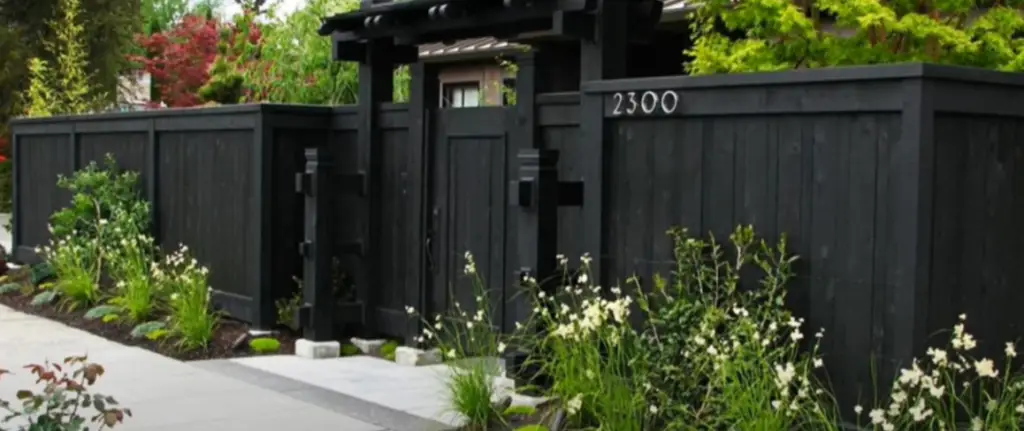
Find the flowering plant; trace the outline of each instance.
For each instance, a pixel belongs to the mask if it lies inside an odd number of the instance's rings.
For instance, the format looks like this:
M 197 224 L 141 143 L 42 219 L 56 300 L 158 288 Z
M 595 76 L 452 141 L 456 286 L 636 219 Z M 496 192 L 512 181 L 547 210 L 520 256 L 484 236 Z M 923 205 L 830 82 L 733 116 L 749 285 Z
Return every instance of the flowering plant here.
M 208 285 L 208 269 L 200 264 L 190 254 L 187 246 L 181 244 L 179 249 L 165 258 L 161 265 L 154 266 L 153 278 L 159 289 L 170 293 L 168 301 L 169 308 L 168 321 L 169 334 L 178 337 L 178 346 L 184 349 L 205 348 L 212 339 L 219 317 L 212 308 L 211 299 L 212 287 Z
M 792 264 L 797 258 L 789 253 L 784 235 L 774 247 L 756 238 L 752 226 L 737 228 L 729 237 L 730 251 L 712 239 L 708 241 L 690 237 L 685 230 L 675 229 L 668 232 L 674 243 L 675 267 L 671 282 L 656 276 L 652 293 L 640 295 L 640 305 L 647 319 L 644 328 L 647 360 L 652 363 L 646 384 L 649 402 L 663 406 L 658 418 L 666 429 L 686 428 L 692 422 L 743 429 L 790 429 L 799 423 L 816 424 L 819 429 L 828 429 L 835 424 L 834 400 L 814 376 L 814 370 L 824 365 L 817 353 L 822 331 L 818 331 L 808 353 L 802 349 L 804 320 L 793 316 L 785 307 L 786 284 L 792 275 Z M 757 286 L 742 285 L 739 275 L 753 266 L 760 275 Z
M 1017 355 L 1015 343 L 1006 342 L 1003 354 L 1006 365 L 1000 370 L 993 359 L 972 357 L 969 352 L 975 350 L 978 342 L 965 328 L 967 316 L 961 314 L 946 348 L 929 348 L 924 359 L 914 360 L 909 368 L 901 370 L 893 383 L 888 405 L 881 405 L 868 411 L 866 420 L 872 428 L 887 431 L 924 428 L 953 430 L 967 423 L 972 431 L 993 430 L 1021 430 L 1024 417 L 1024 381 L 1019 373 L 1014 374 L 1010 364 Z M 855 406 L 859 419 L 864 419 L 864 407 Z
M 502 420 L 500 412 L 492 402 L 497 395 L 495 380 L 501 373 L 497 359 L 507 348 L 506 342 L 497 329 L 492 319 L 493 311 L 489 294 L 477 272 L 475 260 L 470 252 L 464 254 L 465 261 L 464 274 L 471 284 L 474 301 L 468 311 L 458 300 L 454 301 L 451 309 L 435 315 L 432 319 L 422 318 L 423 332 L 416 340 L 419 344 L 429 347 L 435 347 L 449 365 L 446 380 L 450 396 L 450 409 L 467 419 L 470 429 L 486 430 L 492 424 Z M 411 315 L 419 315 L 413 307 L 407 307 L 406 311 Z
M 580 257 L 581 270 L 570 271 L 567 257 L 558 256 L 562 282 L 557 290 L 546 288 L 549 284 L 530 279 L 524 282 L 533 304 L 533 315 L 522 327 L 522 347 L 538 354 L 533 356 L 539 363 L 540 372 L 553 379 L 552 395 L 564 401 L 569 422 L 582 426 L 599 424 L 612 430 L 641 430 L 649 415 L 657 411 L 644 404 L 641 379 L 646 373 L 647 362 L 641 353 L 640 336 L 629 323 L 633 298 L 616 286 L 604 292 L 601 286 L 591 285 L 589 275 L 590 255 Z

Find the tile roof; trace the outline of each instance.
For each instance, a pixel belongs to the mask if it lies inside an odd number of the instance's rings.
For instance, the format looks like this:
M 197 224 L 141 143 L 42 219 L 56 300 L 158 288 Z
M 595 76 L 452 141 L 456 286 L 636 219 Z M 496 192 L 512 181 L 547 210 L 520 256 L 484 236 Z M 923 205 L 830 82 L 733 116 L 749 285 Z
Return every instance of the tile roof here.
M 525 48 L 521 45 L 503 41 L 490 37 L 461 40 L 452 44 L 446 45 L 442 43 L 429 44 L 420 46 L 420 58 L 426 60 L 463 54 L 469 55 L 478 53 L 496 55 L 502 54 Z M 681 12 L 685 10 L 689 0 L 664 0 L 663 13 Z

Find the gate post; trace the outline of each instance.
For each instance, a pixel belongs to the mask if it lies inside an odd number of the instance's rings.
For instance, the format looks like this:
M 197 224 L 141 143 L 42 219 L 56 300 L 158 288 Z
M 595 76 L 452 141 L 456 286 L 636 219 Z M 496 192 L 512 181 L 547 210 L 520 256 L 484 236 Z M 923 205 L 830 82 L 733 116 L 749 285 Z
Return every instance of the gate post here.
M 604 117 L 604 95 L 600 93 L 587 93 L 584 87 L 586 82 L 627 77 L 630 6 L 628 0 L 601 0 L 592 37 L 581 42 L 580 82 L 581 86 L 580 121 L 580 141 L 591 147 L 587 152 L 588 156 L 582 174 L 585 183 L 583 199 L 584 249 L 592 258 L 590 266 L 591 276 L 596 284 L 605 285 L 609 277 L 602 264 L 606 257 L 607 247 L 606 232 L 604 220 L 605 168 L 610 151 L 608 147 L 613 131 Z
M 317 359 L 338 357 L 340 353 L 340 343 L 333 340 L 333 318 L 335 303 L 332 288 L 331 272 L 332 246 L 328 219 L 330 215 L 331 195 L 328 191 L 330 183 L 330 163 L 318 148 L 310 148 L 305 150 L 306 163 L 304 172 L 297 174 L 296 183 L 297 191 L 305 195 L 304 241 L 300 245 L 300 253 L 303 259 L 303 303 L 300 308 L 298 319 L 302 328 L 303 338 L 296 342 L 295 349 L 298 356 Z

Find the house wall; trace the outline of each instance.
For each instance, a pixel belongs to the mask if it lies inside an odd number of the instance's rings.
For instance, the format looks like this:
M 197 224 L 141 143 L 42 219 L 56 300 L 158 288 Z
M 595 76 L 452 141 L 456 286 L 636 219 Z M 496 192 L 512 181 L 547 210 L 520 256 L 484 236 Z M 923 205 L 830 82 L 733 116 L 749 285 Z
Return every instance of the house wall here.
M 443 89 L 446 83 L 457 83 L 476 82 L 480 83 L 480 93 L 484 99 L 480 106 L 500 106 L 502 102 L 502 83 L 505 78 L 514 78 L 514 74 L 494 62 L 494 61 L 484 63 L 454 64 L 442 66 L 438 72 L 439 86 L 437 90 L 439 94 L 439 100 L 443 100 L 444 96 Z

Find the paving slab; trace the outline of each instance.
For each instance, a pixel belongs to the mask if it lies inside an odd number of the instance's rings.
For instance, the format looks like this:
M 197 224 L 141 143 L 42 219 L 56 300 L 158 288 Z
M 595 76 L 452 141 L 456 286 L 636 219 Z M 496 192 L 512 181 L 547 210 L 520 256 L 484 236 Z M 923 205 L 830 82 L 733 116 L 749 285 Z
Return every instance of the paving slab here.
M 463 422 L 460 416 L 450 411 L 444 377 L 448 370 L 446 365 L 423 366 L 419 367 L 403 366 L 387 360 L 368 356 L 356 356 L 324 360 L 315 360 L 289 356 L 273 356 L 230 359 L 235 363 L 282 377 L 302 382 L 393 410 L 412 414 L 419 417 L 453 427 Z
M 453 428 L 465 422 L 464 418 L 451 410 L 446 382 L 447 377 L 451 371 L 448 365 L 412 366 L 400 365 L 384 359 L 368 356 L 356 356 L 324 360 L 314 360 L 291 356 L 232 358 L 232 363 L 290 380 L 304 383 L 393 412 L 399 412 Z M 512 382 L 502 377 L 495 377 L 495 388 L 498 394 L 511 392 Z
M 94 387 L 95 391 L 113 396 L 123 405 L 131 408 L 135 416 L 117 428 L 128 431 L 162 431 L 166 430 L 213 431 L 235 430 L 258 431 L 278 431 L 282 429 L 368 431 L 388 430 L 383 426 L 356 419 L 335 409 L 326 408 L 323 403 L 310 402 L 263 386 L 264 381 L 235 378 L 205 368 L 199 364 L 182 362 L 139 348 L 122 345 L 50 320 L 21 313 L 0 305 L 0 367 L 17 372 L 0 380 L 0 398 L 11 400 L 18 389 L 33 387 L 34 379 L 20 366 L 45 360 L 58 361 L 67 356 L 87 354 L 90 360 L 104 366 L 107 372 Z

